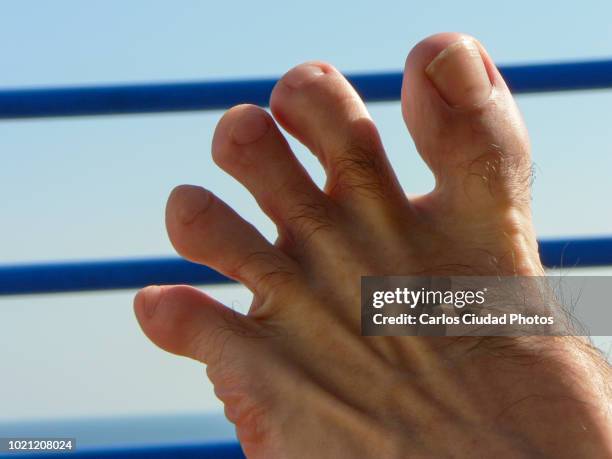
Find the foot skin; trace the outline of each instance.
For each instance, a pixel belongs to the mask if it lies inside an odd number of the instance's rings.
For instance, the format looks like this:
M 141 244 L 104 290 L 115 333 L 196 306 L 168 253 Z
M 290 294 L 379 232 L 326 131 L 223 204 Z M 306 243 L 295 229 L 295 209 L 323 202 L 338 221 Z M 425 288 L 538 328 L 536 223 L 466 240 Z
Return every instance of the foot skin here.
M 141 326 L 149 338 L 164 350 L 202 361 L 249 458 L 611 457 L 609 378 L 605 364 L 588 345 L 575 338 L 472 339 L 360 336 L 360 279 L 361 275 L 460 274 L 542 275 L 531 218 L 529 185 L 531 164 L 528 138 L 520 115 L 504 81 L 483 47 L 471 37 L 451 33 L 432 36 L 413 48 L 406 63 L 402 97 L 403 117 L 422 157 L 434 173 L 437 185 L 430 194 L 407 199 L 386 157 L 376 129 L 361 99 L 339 72 L 328 64 L 313 61 L 290 70 L 276 85 L 271 98 L 272 117 L 259 107 L 244 105 L 231 108 L 217 125 L 212 148 L 215 162 L 245 186 L 278 228 L 279 239 L 273 245 L 214 194 L 195 186 L 180 186 L 172 192 L 167 207 L 167 227 L 172 243 L 183 257 L 209 266 L 246 285 L 255 295 L 247 316 L 236 313 L 195 288 L 184 286 L 148 287 L 137 294 L 134 307 Z M 323 191 L 316 186 L 291 151 L 278 124 L 316 154 L 328 177 Z

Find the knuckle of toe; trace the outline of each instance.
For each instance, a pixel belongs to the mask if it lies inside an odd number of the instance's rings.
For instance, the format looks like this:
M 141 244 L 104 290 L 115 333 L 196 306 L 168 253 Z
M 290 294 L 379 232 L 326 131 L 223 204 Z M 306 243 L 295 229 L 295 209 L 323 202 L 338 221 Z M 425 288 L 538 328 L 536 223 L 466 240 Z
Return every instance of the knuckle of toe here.
M 259 251 L 250 253 L 239 263 L 235 266 L 230 275 L 237 279 L 245 281 L 254 286 L 255 291 L 262 294 L 275 290 L 282 289 L 294 279 L 295 275 L 295 269 L 282 257 L 278 254 L 267 251 Z
M 285 268 L 280 267 L 266 271 L 260 274 L 256 280 L 255 285 L 255 290 L 265 297 L 268 297 L 273 294 L 276 296 L 282 296 L 283 292 L 290 291 L 295 279 L 295 273 Z
M 331 228 L 333 224 L 330 210 L 325 203 L 317 203 L 308 201 L 299 203 L 293 206 L 288 216 L 288 223 L 295 240 L 296 236 L 302 241 L 307 241 L 317 233 L 325 230 Z
M 469 182 L 478 182 L 497 199 L 509 198 L 513 200 L 529 198 L 530 190 L 534 175 L 534 169 L 531 160 L 529 138 L 517 110 L 512 102 L 493 100 L 469 115 L 457 121 L 454 135 L 471 140 L 463 149 L 458 150 L 456 156 L 467 159 L 460 164 L 465 170 Z
M 489 143 L 478 156 L 465 162 L 461 167 L 465 170 L 464 179 L 464 188 L 469 195 L 469 189 L 476 185 L 480 189 L 486 190 L 491 197 L 501 204 L 506 203 L 515 204 L 530 200 L 531 190 L 535 170 L 528 155 L 511 154 L 499 144 Z
M 233 310 L 229 309 L 219 313 L 223 313 L 223 324 L 217 327 L 213 330 L 199 330 L 190 336 L 185 336 L 185 346 L 189 350 L 186 352 L 197 360 L 201 361 L 213 366 L 219 365 L 223 366 L 227 361 L 231 360 L 232 355 L 227 355 L 228 353 L 233 354 L 236 348 L 233 344 L 239 340 L 247 331 L 238 314 Z M 254 329 L 251 333 L 255 334 Z
M 330 166 L 328 178 L 330 185 L 330 195 L 341 195 L 346 193 L 355 192 L 371 197 L 384 198 L 386 186 L 389 179 L 386 169 L 375 147 L 356 142 L 349 142 L 343 149 Z

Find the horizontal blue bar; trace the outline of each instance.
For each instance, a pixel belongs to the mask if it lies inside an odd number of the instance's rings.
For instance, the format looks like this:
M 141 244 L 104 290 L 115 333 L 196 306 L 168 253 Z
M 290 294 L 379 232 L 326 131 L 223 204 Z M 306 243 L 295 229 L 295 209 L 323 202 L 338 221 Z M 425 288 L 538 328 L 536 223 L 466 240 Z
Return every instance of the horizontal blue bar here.
M 193 82 L 154 84 L 138 84 L 90 87 L 43 88 L 4 90 L 0 91 L 0 119 L 126 114 L 225 109 L 244 102 L 267 107 L 270 93 L 278 78 Z M 526 93 L 612 88 L 612 60 L 503 66 L 499 68 L 514 93 Z M 347 76 L 365 100 L 370 102 L 399 100 L 402 77 L 402 72 L 388 72 L 384 73 L 356 74 Z
M 48 459 L 63 459 L 67 458 L 84 459 L 92 459 L 96 458 L 103 459 L 246 459 L 238 443 L 187 445 L 176 445 L 157 447 L 114 448 L 102 449 L 87 449 L 79 450 L 77 438 L 77 449 L 72 452 L 60 452 L 56 453 L 50 452 L 33 453 L 22 452 L 0 453 L 0 458 L 10 458 L 33 459 L 43 458 Z
M 139 288 L 152 284 L 217 284 L 234 282 L 210 268 L 175 257 L 161 258 L 95 261 L 6 265 L 0 267 L 0 295 L 70 292 L 82 291 Z M 543 265 L 550 267 L 587 267 L 612 265 L 612 237 L 582 239 L 563 239 L 545 240 L 540 242 L 540 252 Z
M 544 266 L 551 268 L 597 267 L 606 266 L 612 266 L 612 236 L 595 237 L 576 239 L 550 239 L 539 241 L 539 249 L 541 260 Z
M 20 264 L 8 266 L 0 266 L 0 295 L 101 290 L 138 288 L 153 284 L 217 284 L 234 282 L 210 268 L 175 257 L 164 258 L 88 261 L 30 264 Z

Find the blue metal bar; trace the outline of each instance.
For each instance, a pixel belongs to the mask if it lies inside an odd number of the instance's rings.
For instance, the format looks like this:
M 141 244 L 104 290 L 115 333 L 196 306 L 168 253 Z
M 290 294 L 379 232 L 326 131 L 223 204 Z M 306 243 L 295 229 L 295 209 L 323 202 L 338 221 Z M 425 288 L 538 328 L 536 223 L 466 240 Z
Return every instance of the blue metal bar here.
M 0 295 L 36 293 L 48 293 L 137 288 L 153 284 L 176 284 L 180 283 L 197 284 L 216 284 L 233 282 L 212 269 L 175 257 L 168 258 L 62 262 L 57 263 L 23 264 L 0 266 Z
M 228 283 L 232 281 L 211 269 L 176 257 L 143 259 L 28 264 L 0 266 L 0 295 L 46 293 L 139 288 L 151 284 L 173 284 L 178 283 L 201 284 L 211 284 Z M 580 267 L 612 265 L 612 237 L 601 238 L 545 240 L 540 242 L 540 254 L 544 265 L 550 267 Z
M 249 103 L 266 106 L 276 78 L 265 79 L 192 82 L 155 84 L 141 84 L 106 86 L 22 89 L 0 91 L 0 119 L 7 119 L 148 113 L 224 109 L 240 103 Z M 612 88 L 612 60 L 504 66 L 499 68 L 514 93 L 526 93 Z M 347 76 L 367 102 L 399 100 L 402 77 L 401 71 L 384 73 L 356 74 Z
M 551 239 L 540 241 L 539 248 L 541 260 L 544 266 L 551 267 L 571 268 L 576 267 L 595 267 L 608 266 L 612 265 L 612 236 L 594 237 L 578 239 Z
M 239 444 L 235 443 L 191 445 L 180 445 L 126 448 L 122 447 L 102 449 L 87 449 L 79 450 L 77 438 L 77 450 L 69 453 L 64 452 L 58 453 L 47 452 L 37 453 L 27 453 L 23 452 L 13 453 L 0 453 L 0 458 L 10 458 L 17 457 L 23 459 L 65 459 L 66 457 L 78 459 L 92 459 L 96 458 L 103 459 L 244 459 L 245 457 Z

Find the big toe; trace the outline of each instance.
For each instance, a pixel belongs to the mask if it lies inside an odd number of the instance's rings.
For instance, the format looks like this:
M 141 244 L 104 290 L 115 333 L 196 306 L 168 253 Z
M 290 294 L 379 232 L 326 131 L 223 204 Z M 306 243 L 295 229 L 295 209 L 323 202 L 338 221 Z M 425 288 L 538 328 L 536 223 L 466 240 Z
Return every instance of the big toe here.
M 434 174 L 437 183 L 433 192 L 413 201 L 451 240 L 479 248 L 483 253 L 493 254 L 495 260 L 506 259 L 514 272 L 540 272 L 536 240 L 531 218 L 530 201 L 531 161 L 528 136 L 518 109 L 508 88 L 492 60 L 479 42 L 471 37 L 455 33 L 444 33 L 427 38 L 413 49 L 407 59 L 402 90 L 402 109 L 405 121 L 419 152 Z
M 444 211 L 472 218 L 490 214 L 493 209 L 501 210 L 516 209 L 528 214 L 531 165 L 528 136 L 518 109 L 502 77 L 482 45 L 471 37 L 456 33 L 444 33 L 427 38 L 417 45 L 407 58 L 402 93 L 402 109 L 404 117 L 418 150 L 435 175 L 437 188 L 431 196 L 444 204 Z

